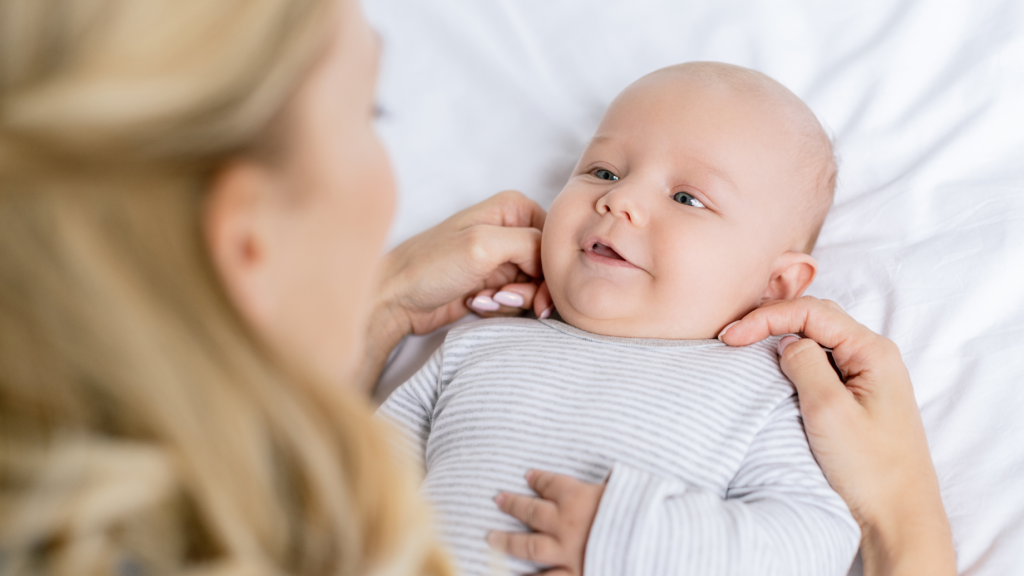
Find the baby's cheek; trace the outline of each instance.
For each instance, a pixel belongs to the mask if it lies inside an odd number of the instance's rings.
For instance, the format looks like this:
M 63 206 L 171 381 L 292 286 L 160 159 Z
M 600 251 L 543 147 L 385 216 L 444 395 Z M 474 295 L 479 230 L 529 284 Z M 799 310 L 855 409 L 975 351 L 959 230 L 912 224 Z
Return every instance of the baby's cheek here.
M 574 238 L 580 225 L 571 217 L 572 212 L 560 196 L 553 204 L 546 218 L 541 241 L 541 263 L 544 274 L 550 288 L 560 287 L 565 276 L 571 274 L 572 260 L 578 250 Z
M 653 314 L 661 316 L 661 321 L 679 325 L 686 325 L 702 331 L 717 324 L 721 319 L 729 316 L 735 308 L 737 292 L 736 288 L 735 263 L 723 253 L 692 242 L 684 246 L 676 246 L 676 256 L 668 260 L 656 276 L 656 287 L 652 293 Z
M 562 289 L 563 283 L 563 279 L 566 274 L 566 263 L 565 250 L 557 248 L 562 244 L 553 234 L 549 234 L 547 226 L 542 236 L 541 251 L 541 264 L 545 280 L 553 296 L 557 290 Z

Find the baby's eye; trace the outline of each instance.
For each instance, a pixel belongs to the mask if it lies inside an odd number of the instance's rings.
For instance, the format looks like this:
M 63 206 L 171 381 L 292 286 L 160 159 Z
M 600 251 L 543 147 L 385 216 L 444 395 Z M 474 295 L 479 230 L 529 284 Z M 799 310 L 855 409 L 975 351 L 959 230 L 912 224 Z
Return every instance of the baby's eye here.
M 704 205 L 700 201 L 690 194 L 685 192 L 677 192 L 673 195 L 673 199 L 677 202 L 695 207 L 704 208 Z
M 598 169 L 593 173 L 595 177 L 603 180 L 616 181 L 619 179 L 617 176 L 608 170 L 604 169 Z

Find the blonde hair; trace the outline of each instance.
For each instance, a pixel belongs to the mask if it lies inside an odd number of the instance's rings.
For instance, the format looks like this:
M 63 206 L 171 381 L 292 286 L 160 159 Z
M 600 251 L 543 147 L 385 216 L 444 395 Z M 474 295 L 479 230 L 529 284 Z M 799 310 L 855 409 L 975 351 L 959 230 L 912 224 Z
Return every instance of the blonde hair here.
M 0 0 L 0 574 L 208 573 L 213 574 L 449 574 L 448 564 L 429 534 L 427 518 L 407 470 L 392 455 L 390 440 L 371 417 L 365 400 L 329 390 L 265 349 L 232 307 L 211 265 L 200 226 L 211 173 L 227 158 L 261 149 L 295 88 L 327 43 L 335 1 L 311 0 Z

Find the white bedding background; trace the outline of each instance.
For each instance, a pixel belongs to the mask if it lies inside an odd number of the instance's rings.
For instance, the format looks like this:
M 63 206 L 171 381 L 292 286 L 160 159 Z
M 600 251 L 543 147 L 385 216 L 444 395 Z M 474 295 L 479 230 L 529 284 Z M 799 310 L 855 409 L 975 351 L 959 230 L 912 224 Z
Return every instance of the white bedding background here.
M 399 178 L 400 200 L 392 241 L 397 242 L 502 189 L 517 188 L 546 206 L 558 192 L 610 99 L 631 81 L 659 67 L 688 60 L 718 60 L 748 66 L 773 76 L 802 97 L 834 135 L 841 168 L 836 201 L 815 251 L 822 271 L 809 293 L 839 301 L 857 320 L 897 341 L 912 374 L 954 532 L 961 573 L 992 576 L 1024 573 L 1024 2 L 1017 0 L 756 1 L 752 0 L 365 0 L 368 15 L 385 42 L 379 96 L 384 113 L 379 125 Z

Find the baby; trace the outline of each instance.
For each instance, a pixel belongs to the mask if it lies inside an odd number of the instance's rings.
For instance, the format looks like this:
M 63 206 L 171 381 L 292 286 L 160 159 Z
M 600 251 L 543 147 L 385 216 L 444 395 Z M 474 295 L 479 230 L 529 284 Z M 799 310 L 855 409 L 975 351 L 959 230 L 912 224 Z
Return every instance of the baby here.
M 555 565 L 565 574 L 632 576 L 674 574 L 847 574 L 861 535 L 844 503 L 830 488 L 808 448 L 792 386 L 778 368 L 774 338 L 746 348 L 731 348 L 714 339 L 725 327 L 765 301 L 798 298 L 816 275 L 816 263 L 809 254 L 831 203 L 836 172 L 831 145 L 811 110 L 786 88 L 758 72 L 719 63 L 688 63 L 659 70 L 632 84 L 613 101 L 563 190 L 552 205 L 542 233 L 542 263 L 547 285 L 561 320 L 493 319 L 456 327 L 426 366 L 392 395 L 379 411 L 405 431 L 425 472 L 423 491 L 436 510 L 441 529 L 464 574 L 534 573 Z M 494 554 L 487 542 L 511 555 Z

